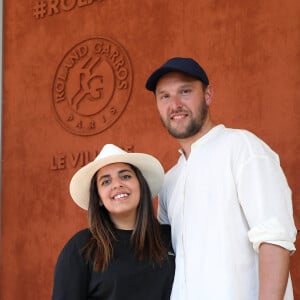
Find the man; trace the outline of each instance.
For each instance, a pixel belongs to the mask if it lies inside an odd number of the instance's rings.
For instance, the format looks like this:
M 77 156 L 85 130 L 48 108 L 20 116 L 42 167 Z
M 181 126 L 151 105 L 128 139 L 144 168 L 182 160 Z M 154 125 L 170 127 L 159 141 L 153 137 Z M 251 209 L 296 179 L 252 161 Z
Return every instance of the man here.
M 166 175 L 164 186 L 159 196 L 159 208 L 158 215 L 161 222 L 171 224 L 173 245 L 176 253 L 176 270 L 171 300 L 254 300 L 293 299 L 291 283 L 289 276 L 289 257 L 295 250 L 294 243 L 296 235 L 296 230 L 293 219 L 291 193 L 277 156 L 264 142 L 246 130 L 230 129 L 222 125 L 215 125 L 210 116 L 209 107 L 213 99 L 213 91 L 206 74 L 202 67 L 193 59 L 176 57 L 169 60 L 151 74 L 146 83 L 146 88 L 154 93 L 162 122 L 172 136 L 177 139 L 181 147 L 181 155 L 177 163 Z

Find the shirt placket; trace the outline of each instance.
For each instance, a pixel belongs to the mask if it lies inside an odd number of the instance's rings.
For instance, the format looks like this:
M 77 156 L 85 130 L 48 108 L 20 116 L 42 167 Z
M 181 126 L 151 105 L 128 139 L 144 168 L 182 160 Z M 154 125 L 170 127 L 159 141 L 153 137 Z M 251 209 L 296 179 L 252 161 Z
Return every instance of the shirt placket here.
M 183 299 L 187 299 L 187 291 L 186 264 L 186 250 L 185 252 L 186 247 L 185 242 L 186 222 L 185 216 L 186 210 L 186 187 L 187 171 L 188 161 L 185 161 L 182 174 L 183 174 L 183 179 L 182 177 L 183 183 L 181 192 L 182 194 L 182 202 L 183 200 L 182 209 L 181 220 L 182 224 L 181 239 L 182 251 L 183 259 L 182 257 L 183 264 L 183 268 L 184 272 L 182 280 Z

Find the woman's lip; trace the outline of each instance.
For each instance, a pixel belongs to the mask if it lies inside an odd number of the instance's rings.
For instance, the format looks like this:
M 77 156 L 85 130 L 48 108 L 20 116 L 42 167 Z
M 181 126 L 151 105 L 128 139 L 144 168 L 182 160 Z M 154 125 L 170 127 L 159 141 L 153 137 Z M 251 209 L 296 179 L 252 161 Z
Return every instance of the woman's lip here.
M 127 193 L 119 193 L 117 194 L 112 197 L 114 200 L 118 200 L 129 196 L 129 194 Z

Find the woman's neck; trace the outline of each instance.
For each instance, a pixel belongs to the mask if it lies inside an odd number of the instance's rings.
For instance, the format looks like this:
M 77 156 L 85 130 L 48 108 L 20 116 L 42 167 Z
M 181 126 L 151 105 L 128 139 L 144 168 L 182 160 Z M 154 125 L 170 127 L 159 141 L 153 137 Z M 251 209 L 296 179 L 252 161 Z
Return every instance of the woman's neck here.
M 133 230 L 135 226 L 136 218 L 136 213 L 134 216 L 130 215 L 129 217 L 128 215 L 122 216 L 110 216 L 111 219 L 114 224 L 114 225 L 117 229 L 126 230 Z

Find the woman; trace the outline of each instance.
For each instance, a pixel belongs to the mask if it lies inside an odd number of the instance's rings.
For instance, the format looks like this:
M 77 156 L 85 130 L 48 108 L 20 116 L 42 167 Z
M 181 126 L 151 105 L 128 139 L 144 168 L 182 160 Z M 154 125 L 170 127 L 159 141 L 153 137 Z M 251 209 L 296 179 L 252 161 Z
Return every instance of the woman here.
M 169 225 L 160 225 L 155 217 L 151 199 L 156 196 L 163 182 L 164 171 L 158 160 L 149 155 L 141 153 L 128 153 L 114 145 L 107 143 L 93 162 L 88 164 L 75 173 L 70 184 L 70 193 L 74 201 L 82 208 L 88 211 L 89 228 L 79 232 L 70 239 L 63 249 L 58 259 L 55 270 L 53 294 L 52 300 L 78 300 L 89 299 L 122 300 L 163 300 L 170 299 L 171 287 L 173 282 L 175 263 L 173 250 L 171 245 L 170 230 Z

